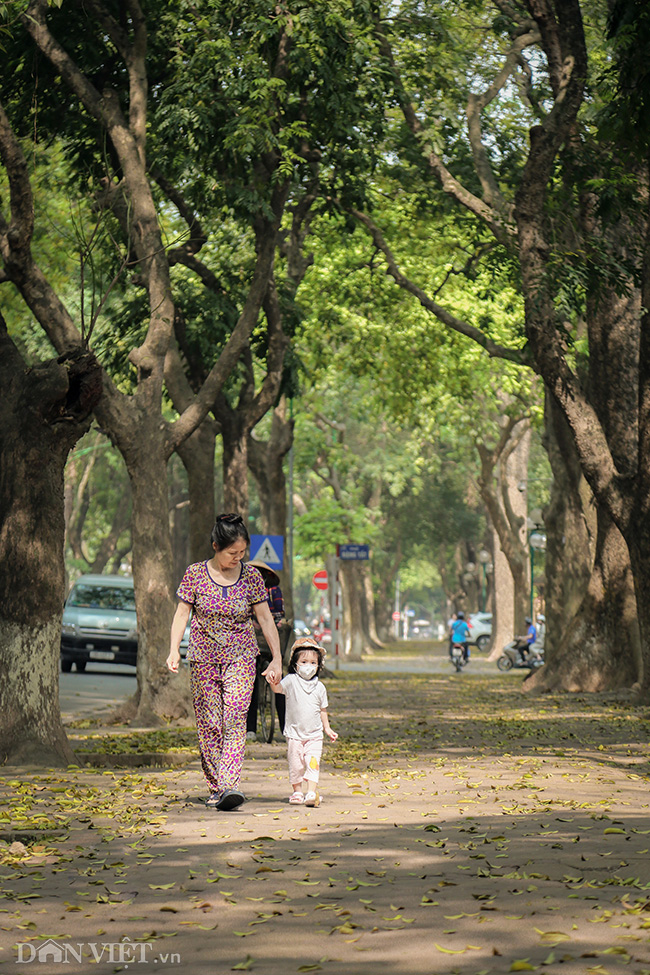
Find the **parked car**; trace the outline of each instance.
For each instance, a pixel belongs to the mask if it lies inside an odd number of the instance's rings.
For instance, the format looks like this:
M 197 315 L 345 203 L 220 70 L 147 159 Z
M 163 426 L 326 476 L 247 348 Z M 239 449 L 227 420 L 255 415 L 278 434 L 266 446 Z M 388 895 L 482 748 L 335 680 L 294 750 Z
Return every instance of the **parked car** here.
M 69 673 L 74 662 L 77 671 L 84 672 L 88 661 L 97 661 L 135 666 L 137 657 L 137 624 L 133 582 L 132 578 L 114 575 L 83 575 L 74 584 L 65 603 L 62 622 L 61 653 L 61 670 Z
M 480 651 L 485 649 L 491 640 L 492 632 L 492 614 L 483 612 L 469 615 L 468 623 L 470 634 L 469 644 L 476 645 Z
M 304 620 L 300 619 L 296 619 L 293 623 L 293 631 L 296 637 L 307 636 L 311 635 L 311 629 Z
M 429 639 L 432 634 L 432 626 L 431 621 L 423 618 L 413 620 L 412 627 L 412 633 L 414 638 Z
M 61 668 L 63 672 L 70 672 L 74 663 L 77 672 L 84 672 L 89 661 L 136 666 L 137 659 L 137 622 L 133 580 L 129 576 L 107 575 L 82 575 L 74 584 L 65 603 L 62 621 L 61 654 Z M 188 646 L 190 628 L 188 623 L 180 645 L 181 658 L 185 658 Z

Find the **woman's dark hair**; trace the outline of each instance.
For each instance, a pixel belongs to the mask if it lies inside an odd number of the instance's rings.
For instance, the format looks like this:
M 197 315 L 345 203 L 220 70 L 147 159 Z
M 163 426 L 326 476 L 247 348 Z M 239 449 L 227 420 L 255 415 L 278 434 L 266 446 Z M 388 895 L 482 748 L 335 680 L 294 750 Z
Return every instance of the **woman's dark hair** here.
M 315 677 L 320 675 L 324 665 L 325 650 L 317 645 L 308 643 L 294 645 L 292 650 L 288 667 L 288 673 L 293 674 L 297 673 L 297 664 L 300 652 L 312 650 L 316 652 L 318 659 L 318 665 Z
M 218 515 L 211 534 L 211 542 L 215 544 L 218 551 L 228 548 L 241 538 L 248 544 L 250 543 L 250 538 L 242 517 L 234 513 Z

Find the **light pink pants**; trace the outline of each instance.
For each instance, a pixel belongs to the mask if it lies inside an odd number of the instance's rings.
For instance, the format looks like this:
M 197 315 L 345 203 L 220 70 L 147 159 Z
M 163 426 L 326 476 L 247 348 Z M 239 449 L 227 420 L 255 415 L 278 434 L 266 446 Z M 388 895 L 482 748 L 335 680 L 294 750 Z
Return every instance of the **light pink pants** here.
M 312 782 L 317 783 L 319 778 L 320 759 L 322 752 L 323 742 L 322 738 L 306 740 L 288 738 L 288 754 L 289 774 L 291 785 L 298 785 L 305 778 Z

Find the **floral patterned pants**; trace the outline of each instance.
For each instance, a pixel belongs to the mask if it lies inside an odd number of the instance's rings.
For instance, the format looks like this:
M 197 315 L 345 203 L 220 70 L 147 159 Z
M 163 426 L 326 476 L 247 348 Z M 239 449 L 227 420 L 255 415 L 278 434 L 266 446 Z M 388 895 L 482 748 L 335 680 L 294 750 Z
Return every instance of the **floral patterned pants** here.
M 239 788 L 246 737 L 246 716 L 252 694 L 256 671 L 256 658 L 251 653 L 210 662 L 190 661 L 190 681 L 195 713 L 202 768 L 210 791 L 217 792 Z

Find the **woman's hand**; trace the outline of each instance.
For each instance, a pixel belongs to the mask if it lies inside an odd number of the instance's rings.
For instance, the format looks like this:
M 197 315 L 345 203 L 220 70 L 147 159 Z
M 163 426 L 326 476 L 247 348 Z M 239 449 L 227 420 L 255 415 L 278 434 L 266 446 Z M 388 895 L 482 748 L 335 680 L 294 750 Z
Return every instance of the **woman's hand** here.
M 279 684 L 282 678 L 282 665 L 273 660 L 271 662 L 263 672 L 262 670 L 262 676 L 264 676 L 269 683 L 275 684 Z
M 176 650 L 171 650 L 166 661 L 166 664 L 169 670 L 173 673 L 178 673 L 180 661 L 180 652 L 177 648 Z

